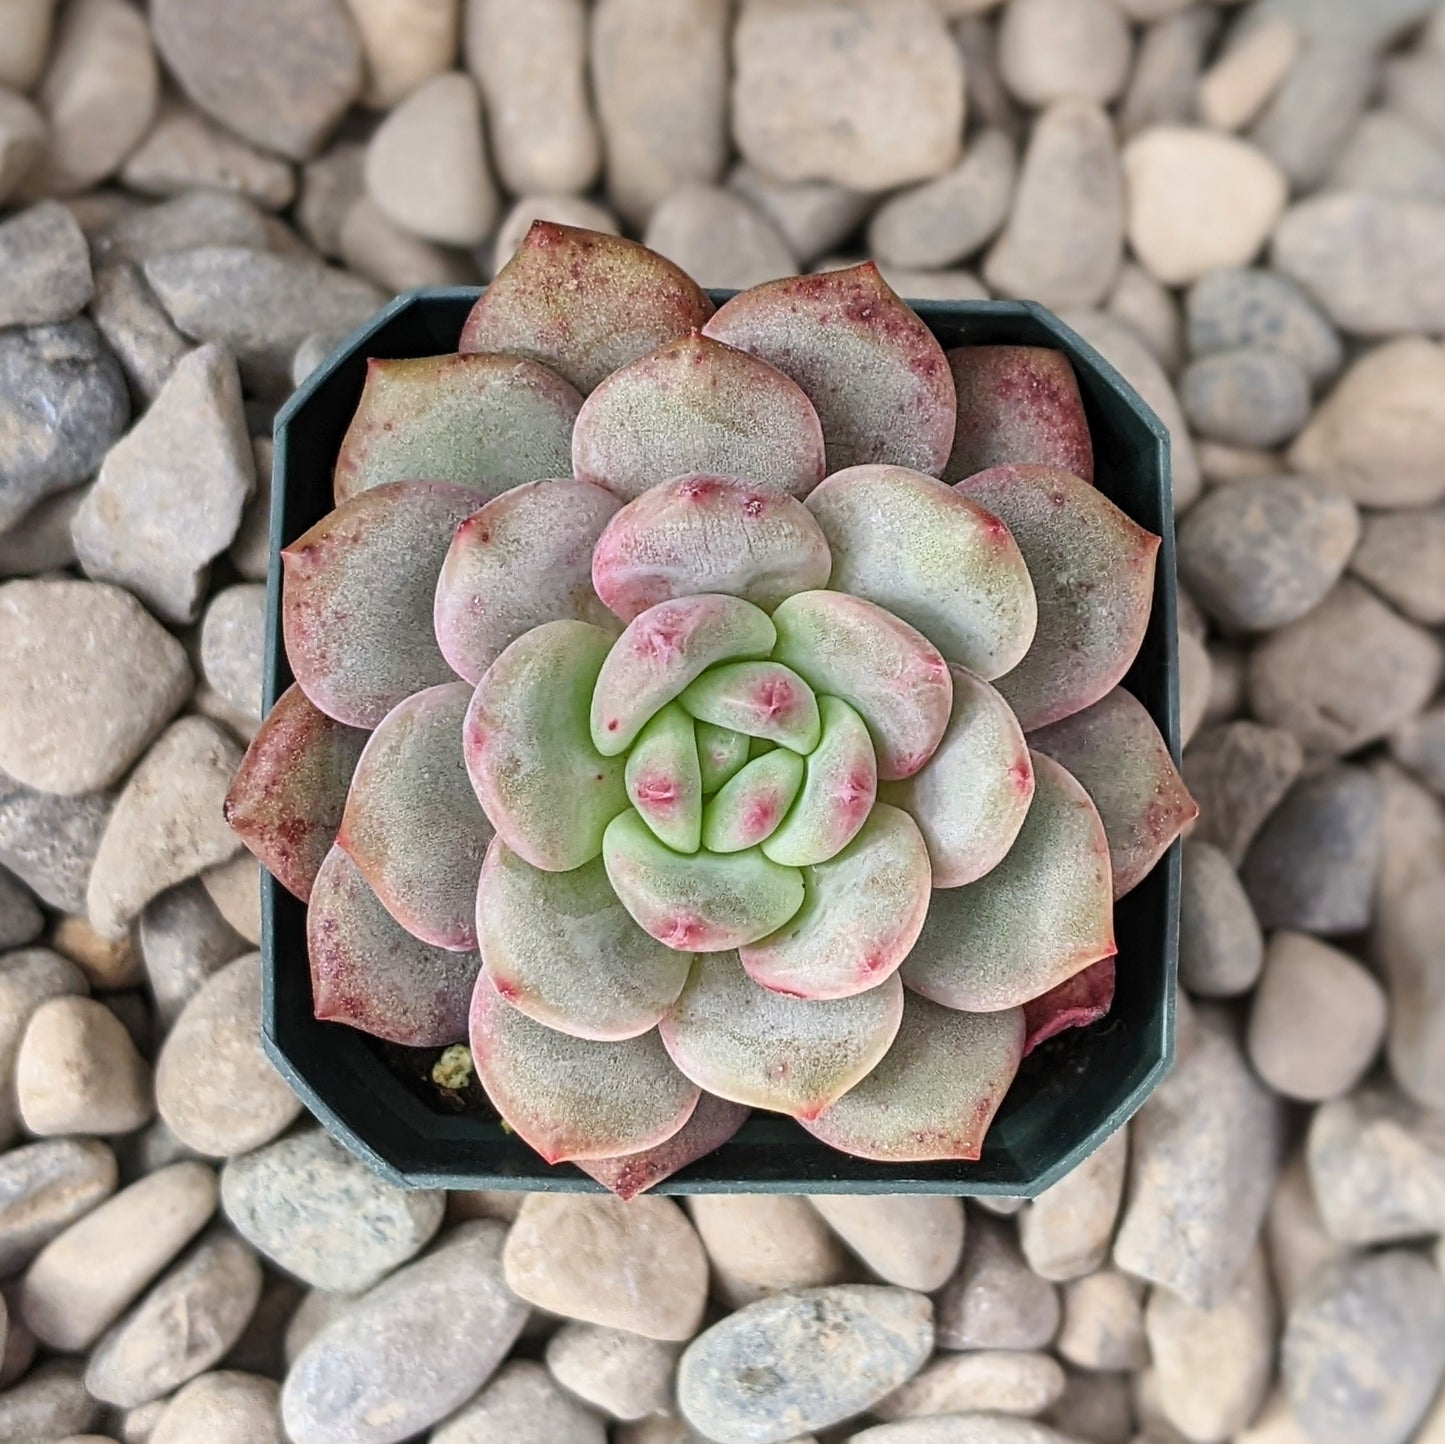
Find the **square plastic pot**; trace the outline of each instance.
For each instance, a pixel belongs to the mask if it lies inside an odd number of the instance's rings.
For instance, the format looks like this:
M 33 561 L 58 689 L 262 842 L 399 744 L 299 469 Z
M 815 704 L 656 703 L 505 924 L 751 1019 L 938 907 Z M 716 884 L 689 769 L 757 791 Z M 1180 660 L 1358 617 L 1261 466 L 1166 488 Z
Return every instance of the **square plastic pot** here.
M 730 1143 L 657 1186 L 655 1192 L 914 1193 L 1034 1195 L 1075 1166 L 1137 1110 L 1172 1064 L 1180 866 L 1177 842 L 1145 881 L 1116 906 L 1117 984 L 1112 1013 L 1095 1025 L 1061 1034 L 1028 1057 L 991 1128 L 979 1161 L 883 1166 L 832 1151 L 784 1117 L 755 1112 Z M 401 1078 L 377 1043 L 355 1030 L 313 1018 L 303 905 L 263 873 L 264 1039 L 269 1056 L 331 1134 L 392 1182 L 412 1187 L 597 1191 L 600 1186 L 569 1165 L 549 1166 L 491 1116 L 446 1110 Z M 1040 344 L 1065 350 L 1076 370 L 1093 439 L 1098 487 L 1142 526 L 1161 536 L 1152 614 L 1142 648 L 1124 684 L 1146 706 L 1178 759 L 1176 596 L 1168 431 L 1132 388 L 1096 351 L 1045 309 L 1027 302 L 917 302 L 914 308 L 946 348 L 970 344 Z M 453 351 L 478 288 L 432 288 L 401 296 L 352 336 L 307 378 L 276 418 L 265 701 L 268 709 L 292 680 L 281 639 L 279 551 L 332 508 L 332 465 L 362 390 L 367 357 L 414 357 Z

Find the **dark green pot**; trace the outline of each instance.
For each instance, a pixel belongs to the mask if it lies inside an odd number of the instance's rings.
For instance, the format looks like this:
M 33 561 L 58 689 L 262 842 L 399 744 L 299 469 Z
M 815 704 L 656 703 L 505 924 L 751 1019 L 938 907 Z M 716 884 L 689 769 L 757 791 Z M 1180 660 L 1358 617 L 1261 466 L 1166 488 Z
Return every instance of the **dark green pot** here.
M 1172 1064 L 1180 868 L 1177 842 L 1145 881 L 1117 905 L 1118 970 L 1114 1006 L 1107 1019 L 1046 1041 L 1026 1060 L 975 1162 L 882 1165 L 836 1153 L 780 1116 L 755 1113 L 728 1144 L 659 1185 L 656 1192 L 1036 1194 L 1075 1166 L 1138 1109 Z M 268 1054 L 314 1114 L 337 1139 L 396 1184 L 419 1187 L 596 1191 L 600 1186 L 569 1165 L 549 1166 L 491 1116 L 449 1110 L 403 1079 L 378 1043 L 347 1026 L 314 1020 L 306 948 L 304 906 L 263 874 L 264 1037 Z M 1028 302 L 917 302 L 913 306 L 946 348 L 967 344 L 1036 344 L 1063 349 L 1076 369 L 1092 434 L 1098 487 L 1137 522 L 1161 537 L 1153 610 L 1144 643 L 1124 683 L 1147 708 L 1178 759 L 1176 592 L 1168 431 L 1136 393 L 1101 356 L 1047 310 Z M 420 357 L 454 350 L 478 288 L 431 288 L 397 298 L 309 375 L 276 418 L 265 702 L 268 709 L 292 680 L 281 639 L 279 550 L 331 510 L 333 462 L 362 390 L 367 357 Z

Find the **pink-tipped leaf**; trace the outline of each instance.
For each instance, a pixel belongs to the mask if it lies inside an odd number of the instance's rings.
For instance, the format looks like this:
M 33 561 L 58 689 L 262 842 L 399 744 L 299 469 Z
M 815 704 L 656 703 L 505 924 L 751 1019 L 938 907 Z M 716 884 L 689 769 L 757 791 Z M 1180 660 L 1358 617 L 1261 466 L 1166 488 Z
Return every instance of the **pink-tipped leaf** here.
M 626 759 L 625 780 L 628 799 L 659 841 L 678 853 L 696 853 L 700 844 L 703 814 L 702 778 L 693 718 L 676 703 L 669 703 L 654 714 L 639 734 Z
M 775 743 L 802 755 L 812 752 L 820 739 L 821 723 L 817 700 L 811 688 L 796 672 L 776 661 L 756 661 L 719 664 L 709 669 L 680 694 L 679 704 L 697 719 Z
M 578 1167 L 624 1201 L 628 1201 L 720 1148 L 736 1134 L 750 1114 L 750 1109 L 703 1092 L 691 1116 L 681 1129 L 664 1143 L 637 1153 L 602 1159 L 577 1160 Z
M 775 831 L 795 799 L 803 783 L 805 768 L 803 757 L 785 747 L 778 747 L 750 761 L 709 800 L 703 812 L 702 845 L 713 853 L 732 853 L 761 844 Z
M 1036 998 L 1023 1004 L 1026 1033 L 1023 1056 L 1028 1056 L 1037 1046 L 1063 1031 L 1088 1025 L 1106 1016 L 1111 1008 L 1115 989 L 1116 959 L 1111 956 L 1100 960 Z
M 715 793 L 748 762 L 752 739 L 745 733 L 699 721 L 695 725 L 695 736 L 699 760 L 702 789 L 705 796 Z

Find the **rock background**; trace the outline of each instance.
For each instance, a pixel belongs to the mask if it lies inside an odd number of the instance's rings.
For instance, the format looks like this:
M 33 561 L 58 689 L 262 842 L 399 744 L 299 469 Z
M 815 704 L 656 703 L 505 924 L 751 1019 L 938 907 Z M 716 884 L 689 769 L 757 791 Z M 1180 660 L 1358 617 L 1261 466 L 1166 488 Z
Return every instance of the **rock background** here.
M 682 1444 L 699 1439 L 887 1444 L 1443 1444 L 1445 1430 L 1445 710 L 1445 9 L 1427 0 L 181 0 L 177 0 L 0 0 L 0 1322 L 0 1443 L 301 1444 Z M 909 297 L 1032 296 L 1059 310 L 1139 388 L 1174 431 L 1187 777 L 1203 811 L 1184 847 L 1179 1065 L 1132 1125 L 1041 1200 L 702 1198 L 686 1201 L 398 1193 L 372 1177 L 308 1123 L 259 1050 L 256 871 L 219 819 L 219 799 L 259 713 L 270 419 L 293 383 L 393 290 L 488 277 L 538 216 L 639 235 L 715 287 L 872 256 Z

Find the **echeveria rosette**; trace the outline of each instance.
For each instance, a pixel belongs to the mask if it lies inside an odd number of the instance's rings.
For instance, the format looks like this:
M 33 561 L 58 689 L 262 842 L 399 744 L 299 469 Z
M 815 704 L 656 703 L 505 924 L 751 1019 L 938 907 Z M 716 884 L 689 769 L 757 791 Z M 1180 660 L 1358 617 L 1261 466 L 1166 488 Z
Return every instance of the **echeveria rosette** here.
M 757 286 L 717 309 L 677 267 L 632 242 L 539 222 L 472 312 L 457 356 L 373 363 L 336 467 L 337 509 L 284 551 L 284 636 L 296 683 L 258 734 L 227 801 L 232 824 L 286 887 L 311 901 L 308 931 L 317 1014 L 416 1047 L 469 1039 L 479 1079 L 508 1125 L 550 1162 L 572 1160 L 627 1197 L 726 1142 L 754 1107 L 789 1114 L 827 1144 L 882 1162 L 974 1158 L 1024 1053 L 1049 1034 L 1102 1015 L 1113 993 L 1113 900 L 1146 874 L 1194 810 L 1151 720 L 1120 686 L 1148 620 L 1156 542 L 1096 490 L 1084 409 L 1066 357 L 1034 347 L 963 348 L 948 354 L 871 266 Z

